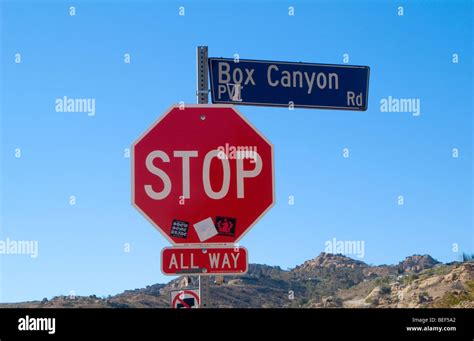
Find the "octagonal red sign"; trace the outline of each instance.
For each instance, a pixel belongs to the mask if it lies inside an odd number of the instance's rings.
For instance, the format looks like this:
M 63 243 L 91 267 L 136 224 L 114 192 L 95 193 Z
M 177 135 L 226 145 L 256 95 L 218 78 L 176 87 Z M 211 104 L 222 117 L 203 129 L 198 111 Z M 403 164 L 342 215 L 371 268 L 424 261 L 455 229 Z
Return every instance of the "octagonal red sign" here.
M 273 145 L 231 105 L 186 105 L 181 107 L 177 105 L 171 107 L 140 137 L 134 143 L 132 149 L 132 204 L 174 245 L 199 244 L 228 244 L 236 242 L 274 205 Z

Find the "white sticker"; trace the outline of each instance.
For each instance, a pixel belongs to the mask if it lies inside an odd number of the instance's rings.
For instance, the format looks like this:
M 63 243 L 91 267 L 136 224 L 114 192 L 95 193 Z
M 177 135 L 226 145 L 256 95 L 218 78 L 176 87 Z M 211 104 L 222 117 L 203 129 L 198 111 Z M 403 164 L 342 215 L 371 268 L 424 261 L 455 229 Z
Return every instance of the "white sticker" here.
M 214 225 L 212 218 L 209 217 L 193 225 L 196 231 L 201 242 L 206 240 L 218 234 L 218 233 Z

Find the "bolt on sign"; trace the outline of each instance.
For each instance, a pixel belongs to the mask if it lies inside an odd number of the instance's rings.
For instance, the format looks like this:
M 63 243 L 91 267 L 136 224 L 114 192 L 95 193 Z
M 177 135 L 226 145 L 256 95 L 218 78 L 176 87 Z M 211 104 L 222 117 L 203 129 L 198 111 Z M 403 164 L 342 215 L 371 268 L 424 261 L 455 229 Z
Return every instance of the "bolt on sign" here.
M 237 243 L 274 204 L 274 182 L 273 145 L 231 105 L 191 105 L 181 106 L 175 105 L 168 109 L 132 146 L 132 203 L 151 223 L 157 229 L 175 246 L 186 246 L 225 245 Z

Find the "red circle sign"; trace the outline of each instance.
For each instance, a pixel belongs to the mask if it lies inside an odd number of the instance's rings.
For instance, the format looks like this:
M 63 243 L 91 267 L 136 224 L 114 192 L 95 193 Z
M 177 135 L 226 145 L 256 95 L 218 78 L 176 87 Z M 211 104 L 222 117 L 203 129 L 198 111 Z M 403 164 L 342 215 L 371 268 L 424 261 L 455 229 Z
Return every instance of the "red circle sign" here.
M 178 304 L 181 304 L 184 308 L 188 309 L 193 308 L 184 300 L 187 298 L 191 298 L 195 300 L 195 306 L 199 307 L 200 302 L 199 295 L 193 291 L 191 290 L 183 290 L 179 292 L 178 292 L 174 298 L 172 300 L 171 307 L 174 308 L 178 308 Z
M 273 145 L 249 123 L 232 105 L 187 105 L 182 107 L 174 105 L 140 137 L 134 143 L 132 149 L 132 204 L 174 245 L 198 244 L 227 244 L 237 242 L 274 204 Z

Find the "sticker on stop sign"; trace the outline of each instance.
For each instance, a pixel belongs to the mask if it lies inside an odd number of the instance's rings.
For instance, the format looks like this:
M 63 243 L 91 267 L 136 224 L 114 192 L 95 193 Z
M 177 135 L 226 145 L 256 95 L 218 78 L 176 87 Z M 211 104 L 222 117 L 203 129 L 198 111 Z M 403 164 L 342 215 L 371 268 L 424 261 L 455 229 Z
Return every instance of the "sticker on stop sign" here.
M 229 244 L 237 242 L 274 205 L 273 145 L 231 105 L 177 105 L 172 107 L 145 132 L 132 146 L 132 203 L 173 245 L 210 244 Z

